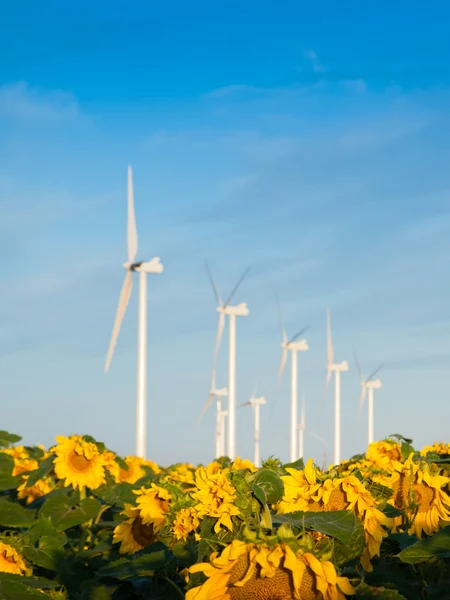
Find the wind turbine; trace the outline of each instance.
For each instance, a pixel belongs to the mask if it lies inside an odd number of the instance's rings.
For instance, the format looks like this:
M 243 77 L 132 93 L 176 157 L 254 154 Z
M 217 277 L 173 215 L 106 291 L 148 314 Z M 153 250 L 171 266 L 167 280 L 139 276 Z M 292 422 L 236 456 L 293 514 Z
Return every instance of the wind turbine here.
M 339 363 L 334 362 L 334 352 L 332 343 L 330 311 L 328 309 L 327 314 L 327 363 L 326 368 L 327 372 L 325 392 L 327 391 L 333 372 L 335 376 L 335 412 L 334 435 L 334 464 L 337 465 L 340 463 L 340 455 L 341 443 L 340 436 L 341 432 L 340 421 L 340 403 L 341 399 L 340 388 L 340 381 L 341 373 L 349 370 L 349 366 L 347 361 L 343 361 Z
M 254 463 L 255 467 L 261 467 L 260 452 L 260 407 L 267 403 L 264 397 L 255 397 L 256 389 L 256 385 L 249 401 L 241 405 L 241 407 L 247 406 L 251 406 L 253 410 L 254 420 Z
M 301 413 L 302 417 L 301 422 L 297 425 L 298 433 L 298 457 L 303 459 L 304 455 L 304 432 L 306 432 L 313 437 L 323 444 L 324 446 L 328 447 L 328 443 L 320 436 L 306 427 L 306 404 L 304 394 L 302 396 L 302 402 Z
M 233 460 L 236 458 L 236 318 L 248 316 L 249 311 L 245 302 L 238 305 L 231 306 L 230 302 L 249 271 L 248 267 L 244 272 L 233 288 L 224 304 L 223 302 L 208 265 L 206 264 L 208 274 L 218 305 L 216 310 L 219 314 L 218 327 L 214 355 L 214 368 L 217 358 L 221 340 L 225 324 L 225 317 L 229 316 L 229 362 L 228 366 L 229 370 L 228 375 L 228 444 L 227 453 L 229 458 Z
M 215 367 L 213 366 L 211 387 L 208 398 L 198 418 L 197 425 L 202 420 L 213 400 L 216 399 L 216 414 L 215 437 L 215 459 L 219 458 L 225 455 L 225 419 L 228 414 L 226 410 L 223 410 L 222 403 L 222 399 L 228 395 L 227 388 L 217 388 L 215 380 Z
M 133 283 L 133 272 L 139 272 L 138 339 L 137 366 L 137 397 L 136 420 L 136 455 L 145 459 L 146 447 L 147 369 L 147 274 L 158 274 L 163 272 L 163 267 L 158 256 L 148 261 L 135 262 L 138 248 L 138 241 L 134 209 L 132 170 L 129 165 L 128 170 L 128 211 L 127 242 L 128 260 L 122 265 L 126 270 L 125 278 L 121 291 L 105 366 L 105 373 L 109 369 L 122 322 L 131 296 Z
M 278 375 L 278 386 L 279 384 L 287 361 L 288 353 L 291 352 L 291 412 L 290 435 L 290 461 L 294 462 L 299 458 L 297 444 L 298 440 L 297 436 L 298 414 L 298 379 L 297 356 L 297 352 L 303 351 L 307 351 L 309 347 L 305 339 L 298 339 L 309 327 L 305 328 L 288 340 L 285 328 L 280 305 L 278 301 L 279 314 L 282 336 L 282 355 Z
M 365 378 L 362 371 L 358 360 L 355 353 L 355 360 L 359 375 L 360 376 L 361 392 L 358 409 L 359 415 L 363 406 L 366 394 L 368 395 L 368 444 L 370 445 L 374 440 L 374 409 L 373 402 L 375 389 L 380 389 L 382 385 L 380 378 L 374 379 L 384 365 L 380 365 L 368 378 Z

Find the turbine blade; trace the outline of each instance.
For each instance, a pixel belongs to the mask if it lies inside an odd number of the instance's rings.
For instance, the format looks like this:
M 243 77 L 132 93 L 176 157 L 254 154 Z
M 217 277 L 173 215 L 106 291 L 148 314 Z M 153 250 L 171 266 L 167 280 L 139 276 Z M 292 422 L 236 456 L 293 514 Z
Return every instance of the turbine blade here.
M 277 306 L 278 310 L 280 324 L 282 335 L 282 341 L 286 344 L 288 340 L 287 338 L 287 334 L 285 329 L 283 315 L 278 295 L 276 295 Z
M 323 444 L 328 447 L 328 445 L 329 445 L 327 441 L 316 433 L 308 429 L 306 429 L 307 433 L 319 441 Z
M 132 176 L 132 169 L 130 165 L 128 168 L 128 215 L 127 232 L 128 260 L 131 264 L 134 262 L 137 254 L 138 246 L 137 230 L 136 225 L 134 207 L 133 185 Z
M 366 386 L 362 384 L 362 388 L 358 406 L 358 416 L 360 416 L 362 408 L 363 408 L 365 398 L 366 394 Z
M 329 365 L 333 364 L 334 356 L 332 341 L 331 326 L 331 320 L 330 311 L 328 308 L 327 313 L 327 360 Z
M 210 268 L 208 262 L 205 261 L 205 265 L 210 282 L 216 298 L 216 300 L 219 306 L 222 306 L 223 304 L 218 288 L 215 282 Z
M 105 367 L 105 372 L 107 372 L 110 366 L 116 343 L 121 326 L 132 291 L 132 271 L 127 271 L 121 291 L 118 304 L 116 315 L 109 347 Z
M 364 377 L 359 361 L 355 349 L 354 351 L 354 358 L 358 373 L 359 373 L 360 379 L 362 381 L 364 381 Z
M 240 408 L 251 405 L 251 402 L 247 402 L 245 403 L 244 403 L 238 406 L 238 408 Z
M 331 370 L 327 368 L 326 378 L 323 395 L 323 402 L 325 402 L 327 398 L 327 394 L 331 380 L 332 376 L 332 372 Z
M 216 337 L 216 341 L 214 351 L 214 369 L 216 364 L 218 356 L 221 341 L 224 329 L 225 323 L 225 314 L 222 312 L 219 313 L 218 328 Z
M 381 364 L 367 379 L 367 381 L 370 381 L 375 378 L 375 377 L 384 366 L 384 364 Z
M 252 394 L 252 398 L 255 398 L 256 396 L 257 386 L 258 380 L 255 380 L 255 382 L 253 388 Z
M 247 267 L 242 275 L 235 285 L 225 303 L 224 306 L 228 306 L 236 292 L 239 287 L 247 275 L 251 267 Z
M 279 386 L 284 369 L 286 364 L 288 351 L 287 349 L 283 348 L 281 361 L 278 373 L 277 382 L 277 387 Z
M 289 343 L 291 343 L 295 341 L 307 331 L 310 327 L 308 326 L 304 328 L 289 340 Z
M 211 391 L 207 399 L 197 420 L 197 425 L 200 423 L 210 406 L 215 396 L 214 391 Z

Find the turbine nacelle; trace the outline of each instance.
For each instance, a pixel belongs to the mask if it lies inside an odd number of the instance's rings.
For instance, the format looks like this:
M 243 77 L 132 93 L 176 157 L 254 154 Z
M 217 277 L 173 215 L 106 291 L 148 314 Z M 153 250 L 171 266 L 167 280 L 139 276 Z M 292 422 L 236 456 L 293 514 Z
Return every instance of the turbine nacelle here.
M 228 395 L 228 391 L 226 387 L 218 389 L 214 388 L 210 390 L 210 394 L 216 396 L 222 397 L 226 397 Z
M 163 273 L 164 267 L 160 260 L 160 257 L 154 257 L 149 261 L 133 262 L 134 263 L 126 262 L 122 265 L 126 270 L 131 271 L 150 273 L 154 274 L 158 274 Z
M 326 365 L 326 369 L 330 371 L 335 371 L 344 372 L 349 370 L 349 365 L 347 361 L 343 361 L 340 363 L 336 363 L 328 364 Z
M 252 397 L 249 402 L 252 406 L 256 406 L 257 405 L 259 406 L 267 404 L 267 402 L 265 398 L 263 397 Z
M 282 342 L 281 345 L 282 349 L 288 351 L 305 351 L 309 350 L 309 346 L 306 340 L 305 339 L 301 339 L 301 340 L 289 342 Z
M 374 380 L 365 381 L 361 383 L 362 386 L 368 389 L 380 389 L 382 386 L 381 380 L 378 378 Z
M 220 313 L 230 316 L 243 317 L 248 316 L 249 310 L 245 302 L 234 306 L 226 305 L 218 306 L 216 310 Z

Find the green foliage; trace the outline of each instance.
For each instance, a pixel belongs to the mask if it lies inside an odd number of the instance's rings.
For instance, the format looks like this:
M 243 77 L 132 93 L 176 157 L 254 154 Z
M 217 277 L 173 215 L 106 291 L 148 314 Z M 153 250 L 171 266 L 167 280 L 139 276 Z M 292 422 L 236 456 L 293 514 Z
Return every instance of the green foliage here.
M 0 491 L 4 491 L 16 489 L 20 484 L 22 480 L 20 476 L 13 476 L 12 474 L 14 466 L 14 461 L 13 457 L 9 455 L 4 453 L 0 453 Z
M 5 498 L 0 497 L 0 527 L 28 527 L 32 525 L 35 520 L 35 511 L 23 507 L 19 504 L 11 501 Z
M 400 552 L 398 555 L 401 561 L 410 564 L 414 564 L 442 558 L 450 558 L 450 526 L 448 526 L 433 535 L 417 542 L 409 546 Z
M 262 468 L 255 475 L 253 479 L 253 484 L 258 488 L 264 492 L 267 503 L 275 504 L 280 501 L 284 493 L 284 486 L 283 482 L 278 474 L 271 470 Z
M 0 430 L 0 448 L 7 448 L 14 444 L 15 444 L 20 441 L 22 437 L 18 435 L 9 433 L 9 432 L 2 430 Z
M 53 462 L 56 455 L 50 454 L 45 460 L 41 462 L 39 468 L 31 473 L 27 481 L 27 486 L 30 487 L 35 484 L 41 479 L 49 474 L 53 469 Z
M 86 498 L 79 502 L 77 497 L 69 497 L 63 493 L 52 497 L 45 501 L 38 514 L 43 517 L 50 517 L 56 529 L 62 531 L 87 522 L 96 517 L 101 509 L 101 503 L 94 498 Z

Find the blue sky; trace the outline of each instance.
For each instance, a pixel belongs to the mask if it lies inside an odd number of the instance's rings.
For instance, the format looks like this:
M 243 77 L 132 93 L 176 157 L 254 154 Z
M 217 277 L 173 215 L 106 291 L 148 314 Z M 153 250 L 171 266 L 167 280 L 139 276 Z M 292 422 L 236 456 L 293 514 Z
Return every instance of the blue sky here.
M 332 444 L 332 397 L 324 405 L 325 309 L 331 305 L 336 359 L 349 359 L 352 369 L 342 377 L 343 456 L 361 451 L 366 441 L 366 412 L 358 422 L 359 380 L 351 357 L 355 346 L 367 372 L 384 361 L 383 388 L 376 394 L 375 433 L 379 439 L 395 431 L 413 437 L 417 445 L 448 438 L 450 374 L 449 270 L 450 266 L 450 88 L 448 27 L 450 8 L 446 2 L 355 2 L 306 4 L 297 2 L 81 2 L 69 6 L 50 0 L 43 9 L 30 1 L 5 7 L 0 29 L 1 74 L 0 89 L 0 250 L 2 254 L 0 314 L 0 392 L 2 400 L 2 428 L 23 434 L 26 442 L 50 444 L 57 433 L 89 432 L 121 453 L 133 453 L 135 409 L 136 297 L 130 304 L 110 373 L 105 376 L 103 367 L 123 272 L 126 248 L 126 168 L 133 164 L 141 259 L 160 255 L 166 272 L 149 280 L 149 456 L 162 463 L 211 460 L 213 449 L 213 410 L 198 428 L 194 423 L 208 393 L 216 322 L 215 301 L 203 267 L 208 258 L 224 296 L 248 264 L 253 269 L 235 299 L 248 302 L 250 316 L 238 321 L 238 402 L 247 401 L 255 381 L 272 406 L 262 408 L 262 454 L 288 457 L 289 397 L 288 371 L 276 399 L 274 389 L 281 349 L 274 293 L 282 299 L 288 331 L 293 333 L 308 324 L 310 351 L 301 356 L 299 381 L 307 399 L 308 425 Z M 238 412 L 238 453 L 252 455 L 251 411 Z M 324 449 L 314 439 L 306 439 L 305 451 L 320 461 Z M 224 337 L 218 383 L 226 385 L 226 341 Z

